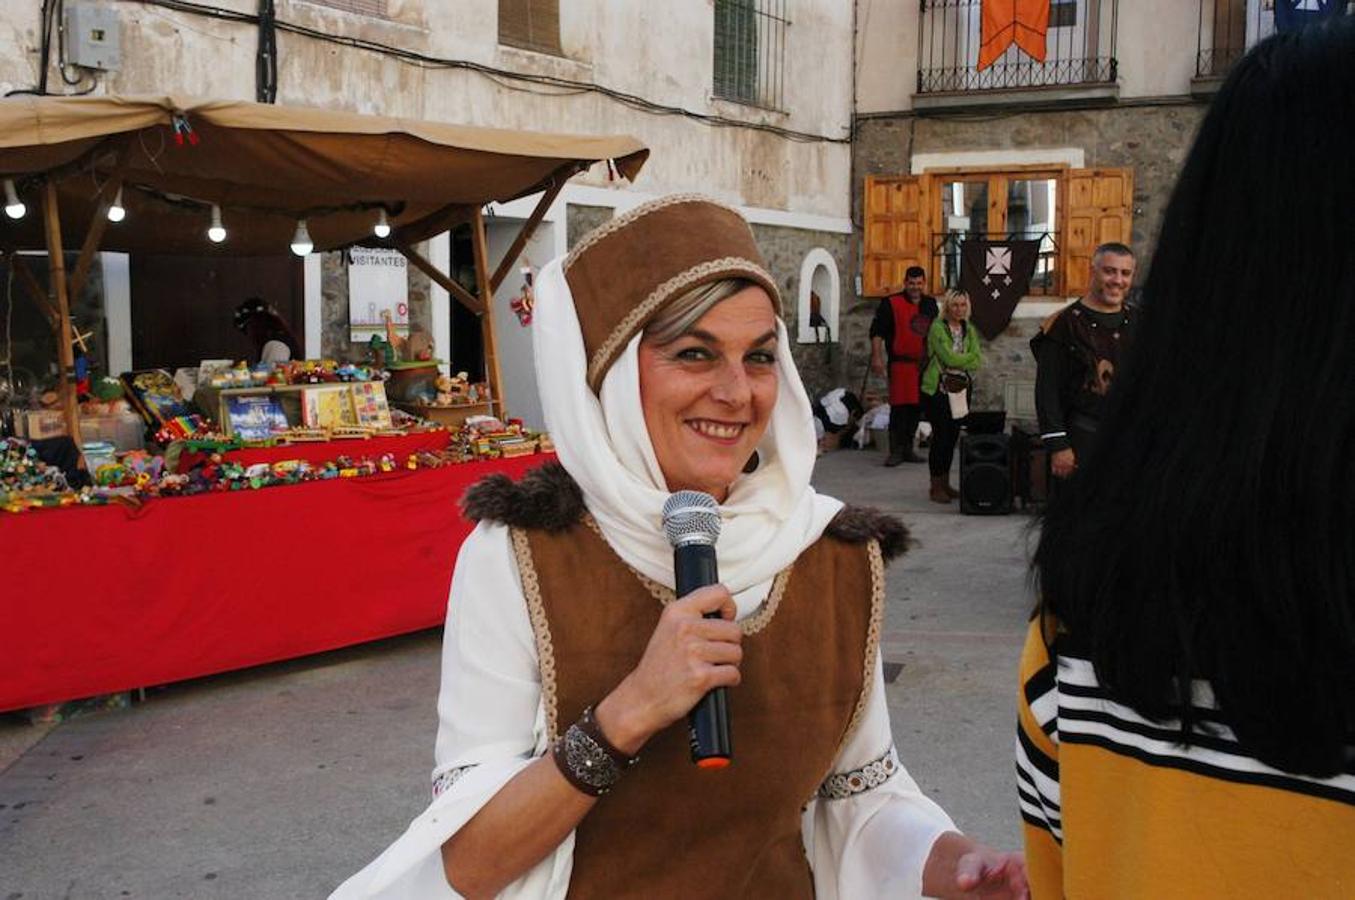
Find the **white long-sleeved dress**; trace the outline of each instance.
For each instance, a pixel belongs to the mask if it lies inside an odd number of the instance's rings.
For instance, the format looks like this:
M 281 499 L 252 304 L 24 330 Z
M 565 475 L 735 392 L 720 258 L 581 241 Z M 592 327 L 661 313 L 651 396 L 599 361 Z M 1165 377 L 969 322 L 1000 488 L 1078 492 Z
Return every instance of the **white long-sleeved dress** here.
M 456 898 L 445 877 L 439 848 L 516 774 L 549 749 L 535 642 L 507 525 L 481 522 L 463 544 L 455 567 L 445 628 L 432 802 L 379 857 L 336 889 L 330 900 Z M 892 762 L 892 774 L 874 786 L 839 799 L 815 798 L 803 812 L 802 833 L 818 899 L 920 898 L 922 870 L 935 839 L 955 826 L 939 806 L 924 796 L 895 756 L 879 658 L 863 720 L 834 763 L 835 774 L 869 769 L 864 783 L 874 784 L 880 777 L 882 759 Z M 500 894 L 506 900 L 560 900 L 568 894 L 574 842 L 572 833 L 559 847 Z M 770 585 L 762 585 L 736 595 L 739 620 L 756 612 Z

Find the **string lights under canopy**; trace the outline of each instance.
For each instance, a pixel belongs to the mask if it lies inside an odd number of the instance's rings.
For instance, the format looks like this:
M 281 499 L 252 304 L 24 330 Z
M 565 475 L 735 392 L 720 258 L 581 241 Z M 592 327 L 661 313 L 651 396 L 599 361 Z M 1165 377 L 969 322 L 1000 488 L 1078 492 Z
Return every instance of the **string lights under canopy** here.
M 26 205 L 19 199 L 14 180 L 10 178 L 4 178 L 4 190 L 6 199 L 5 212 L 8 217 L 15 220 L 23 218 L 26 213 Z

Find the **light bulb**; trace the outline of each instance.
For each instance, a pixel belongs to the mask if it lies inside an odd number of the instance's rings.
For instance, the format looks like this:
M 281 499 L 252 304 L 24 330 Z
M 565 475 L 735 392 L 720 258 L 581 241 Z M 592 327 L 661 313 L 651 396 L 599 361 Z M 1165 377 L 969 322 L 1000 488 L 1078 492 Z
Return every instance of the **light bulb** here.
M 122 189 L 120 186 L 114 198 L 112 203 L 107 211 L 107 217 L 110 222 L 117 223 L 123 221 L 126 216 L 126 211 L 123 205 L 123 196 Z
M 211 224 L 207 233 L 209 240 L 215 243 L 221 243 L 227 238 L 227 232 L 222 222 L 221 212 L 220 208 L 217 204 L 213 204 L 211 208 Z
M 26 206 L 18 197 L 13 178 L 4 178 L 4 189 L 6 200 L 5 212 L 8 217 L 15 220 L 20 219 L 26 214 Z
M 389 223 L 387 213 L 382 208 L 379 212 L 378 219 L 373 229 L 373 233 L 378 237 L 383 239 L 389 237 L 392 229 Z
M 294 236 L 291 243 L 291 250 L 295 255 L 304 257 L 313 251 L 314 245 L 307 228 L 306 219 L 300 219 L 298 223 Z

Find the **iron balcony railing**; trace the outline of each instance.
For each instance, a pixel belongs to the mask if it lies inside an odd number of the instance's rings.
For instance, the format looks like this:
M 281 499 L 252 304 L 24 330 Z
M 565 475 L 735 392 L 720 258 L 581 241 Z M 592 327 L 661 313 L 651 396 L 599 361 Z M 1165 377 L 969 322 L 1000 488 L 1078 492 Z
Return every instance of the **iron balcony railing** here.
M 1051 0 L 1043 61 L 1036 60 L 1013 43 L 985 69 L 978 69 L 982 34 L 981 24 L 983 0 L 922 0 L 917 90 L 919 94 L 981 91 L 1115 83 L 1119 72 L 1116 51 L 1118 0 Z
M 1252 45 L 1274 33 L 1274 0 L 1200 0 L 1197 39 L 1197 55 L 1196 76 L 1202 78 L 1222 77 Z

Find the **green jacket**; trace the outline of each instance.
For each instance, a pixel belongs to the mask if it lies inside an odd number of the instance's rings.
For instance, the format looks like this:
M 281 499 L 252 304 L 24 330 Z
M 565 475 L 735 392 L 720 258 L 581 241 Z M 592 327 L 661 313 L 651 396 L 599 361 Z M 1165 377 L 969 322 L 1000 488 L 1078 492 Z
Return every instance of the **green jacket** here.
M 931 325 L 927 337 L 927 349 L 929 360 L 921 380 L 921 391 L 929 396 L 936 393 L 942 369 L 960 369 L 972 374 L 981 366 L 982 356 L 977 330 L 970 322 L 965 322 L 964 350 L 958 354 L 954 352 L 948 323 L 942 316 L 938 316 Z

